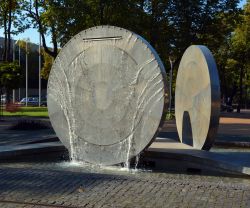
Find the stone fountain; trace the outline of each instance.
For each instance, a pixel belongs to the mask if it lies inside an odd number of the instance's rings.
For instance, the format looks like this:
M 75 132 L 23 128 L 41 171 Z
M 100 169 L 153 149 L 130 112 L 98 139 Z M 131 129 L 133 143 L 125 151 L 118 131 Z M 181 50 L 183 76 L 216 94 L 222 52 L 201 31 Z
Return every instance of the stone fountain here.
M 87 162 L 100 165 L 109 165 L 124 163 L 129 167 L 129 161 L 152 143 L 165 119 L 165 115 L 167 103 L 166 76 L 164 67 L 156 52 L 145 39 L 134 33 L 125 29 L 111 26 L 99 26 L 82 31 L 71 39 L 62 49 L 54 62 L 49 78 L 48 87 L 48 107 L 51 123 L 57 135 L 69 151 L 72 160 Z M 176 88 L 176 120 L 181 142 L 189 144 L 199 149 L 207 149 L 211 146 L 213 137 L 218 126 L 219 98 L 219 80 L 215 62 L 209 50 L 203 46 L 191 46 L 185 53 L 182 59 L 178 74 Z
M 83 161 L 96 164 L 105 165 L 109 165 L 121 163 L 128 163 L 131 158 L 136 156 L 152 142 L 156 133 L 164 118 L 164 111 L 166 108 L 165 72 L 164 67 L 158 55 L 148 42 L 138 35 L 125 29 L 111 26 L 99 26 L 81 32 L 71 39 L 60 52 L 53 65 L 50 75 L 48 85 L 48 106 L 50 119 L 53 127 L 57 135 L 70 152 L 72 160 Z

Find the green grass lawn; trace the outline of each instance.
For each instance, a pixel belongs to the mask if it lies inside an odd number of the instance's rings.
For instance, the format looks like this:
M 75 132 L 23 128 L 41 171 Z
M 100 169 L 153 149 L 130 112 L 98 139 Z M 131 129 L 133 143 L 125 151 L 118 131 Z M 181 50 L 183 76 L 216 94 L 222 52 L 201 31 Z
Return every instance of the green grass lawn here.
M 4 109 L 3 114 L 3 116 L 23 116 L 40 117 L 48 117 L 48 112 L 47 107 L 20 107 L 18 111 L 13 113 L 5 111 Z M 166 118 L 166 120 L 170 120 L 174 118 L 174 111 L 170 112 L 172 113 L 167 113 Z
M 40 117 L 48 117 L 48 112 L 47 107 L 20 107 L 17 112 L 12 113 L 10 112 L 6 112 L 4 109 L 3 113 L 3 116 L 23 116 Z

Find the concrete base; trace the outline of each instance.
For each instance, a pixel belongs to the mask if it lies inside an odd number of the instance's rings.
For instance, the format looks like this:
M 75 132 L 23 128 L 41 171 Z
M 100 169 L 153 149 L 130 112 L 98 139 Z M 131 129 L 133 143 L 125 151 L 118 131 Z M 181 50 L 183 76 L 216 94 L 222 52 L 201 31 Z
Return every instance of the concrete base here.
M 201 172 L 226 173 L 241 175 L 250 175 L 250 152 L 233 152 L 230 150 L 223 149 L 223 152 L 211 152 L 199 150 L 196 150 L 192 147 L 170 139 L 162 138 L 157 138 L 155 142 L 146 150 L 145 150 L 140 159 L 140 164 L 157 171 L 184 171 Z M 41 143 L 14 145 L 7 145 L 0 147 L 0 162 L 7 162 L 13 160 L 20 160 L 24 159 L 35 160 L 42 160 L 46 159 L 48 162 L 64 158 L 67 160 L 68 158 L 66 149 L 61 142 L 55 142 L 54 138 L 48 143 L 46 139 Z
M 8 145 L 0 147 L 0 161 L 20 160 L 26 159 L 28 158 L 34 160 L 45 160 L 43 159 L 49 160 L 53 160 L 51 161 L 57 160 L 63 157 L 66 153 L 67 152 L 65 147 L 63 146 L 61 142 L 46 142 L 42 143 L 29 144 L 17 145 Z
M 157 140 L 144 152 L 143 156 L 142 163 L 147 164 L 151 164 L 155 170 L 169 170 L 186 171 L 191 170 L 199 172 L 213 171 L 220 172 L 225 172 L 235 174 L 243 174 L 250 175 L 250 152 L 233 152 L 226 150 L 222 152 L 211 152 L 207 151 L 197 150 L 192 147 L 169 139 L 163 138 L 157 138 Z

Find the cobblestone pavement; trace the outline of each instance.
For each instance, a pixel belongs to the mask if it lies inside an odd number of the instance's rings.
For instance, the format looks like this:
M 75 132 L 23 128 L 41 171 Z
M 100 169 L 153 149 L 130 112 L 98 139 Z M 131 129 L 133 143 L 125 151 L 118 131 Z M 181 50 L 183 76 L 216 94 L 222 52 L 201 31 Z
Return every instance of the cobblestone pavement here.
M 170 208 L 179 207 L 227 207 L 250 207 L 250 179 L 235 178 L 212 176 L 191 175 L 167 173 L 137 172 L 125 172 L 118 169 L 98 169 L 91 167 L 74 165 L 70 165 L 66 163 L 59 164 L 55 163 L 46 164 L 40 163 L 33 164 L 25 163 L 14 163 L 10 164 L 0 164 L 0 208 L 11 207 L 21 207 L 30 208 L 38 207 L 42 208 L 51 207 L 115 207 L 119 208 L 124 207 L 141 207 L 145 208 L 150 207 L 172 207 Z

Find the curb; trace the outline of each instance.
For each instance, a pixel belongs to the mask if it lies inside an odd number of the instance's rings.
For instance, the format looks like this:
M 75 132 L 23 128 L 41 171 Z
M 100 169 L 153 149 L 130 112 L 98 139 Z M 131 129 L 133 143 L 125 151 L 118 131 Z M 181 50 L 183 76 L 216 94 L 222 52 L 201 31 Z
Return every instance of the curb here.
M 214 146 L 217 147 L 230 147 L 234 148 L 232 147 L 239 148 L 250 148 L 250 142 L 232 141 L 218 141 L 214 143 Z

